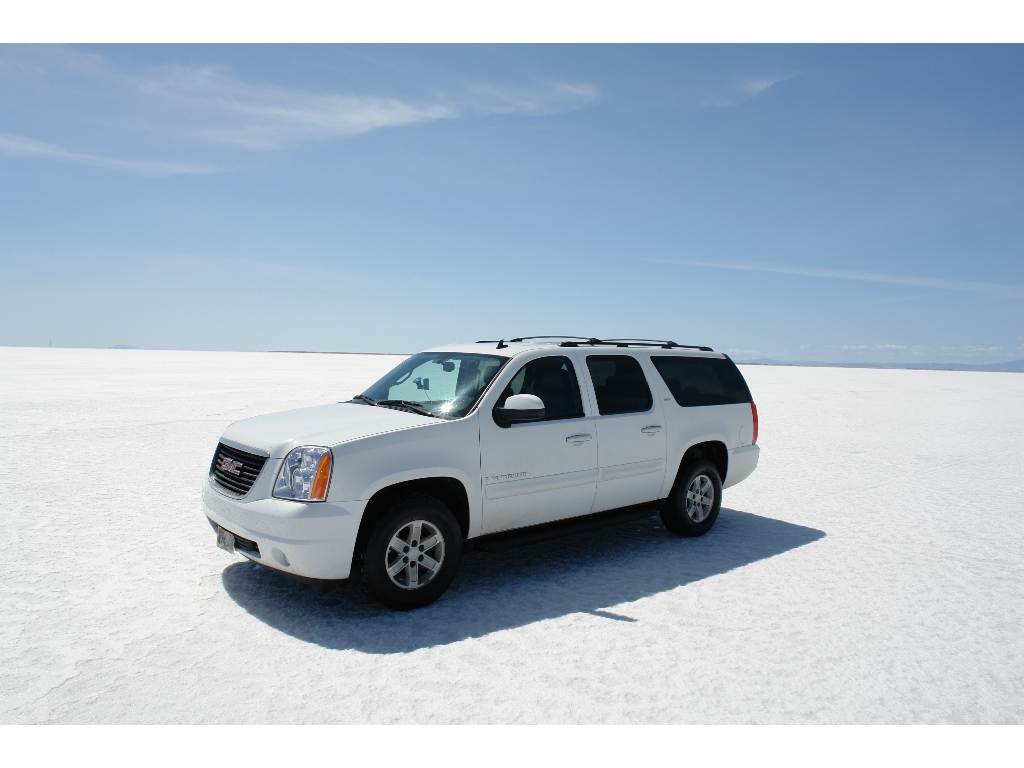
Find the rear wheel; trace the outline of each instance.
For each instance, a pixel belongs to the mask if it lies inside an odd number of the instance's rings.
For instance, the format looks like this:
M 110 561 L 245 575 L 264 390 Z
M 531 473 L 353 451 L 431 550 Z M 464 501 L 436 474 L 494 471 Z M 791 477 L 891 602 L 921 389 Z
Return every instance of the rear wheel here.
M 462 535 L 458 524 L 448 508 L 438 500 L 426 496 L 410 495 L 396 502 L 377 523 L 367 541 L 362 568 L 364 581 L 376 598 L 390 608 L 406 610 L 427 606 L 441 596 L 454 579 L 462 553 Z
M 662 521 L 669 530 L 681 536 L 699 536 L 711 529 L 717 519 L 720 509 L 722 493 L 722 484 L 717 468 L 709 461 L 703 460 L 689 466 L 680 478 L 670 498 L 661 513 Z

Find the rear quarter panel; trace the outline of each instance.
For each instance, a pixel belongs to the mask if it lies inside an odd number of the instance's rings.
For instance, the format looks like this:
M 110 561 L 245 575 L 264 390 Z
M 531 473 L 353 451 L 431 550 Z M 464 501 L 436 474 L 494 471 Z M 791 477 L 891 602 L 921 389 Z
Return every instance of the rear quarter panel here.
M 741 429 L 745 429 L 748 444 L 752 430 L 752 416 L 749 403 L 693 407 L 683 407 L 678 404 L 650 359 L 646 355 L 645 370 L 655 390 L 655 396 L 660 398 L 664 411 L 667 445 L 666 453 L 667 469 L 660 498 L 668 497 L 674 484 L 683 456 L 690 447 L 702 442 L 715 441 L 723 443 L 731 454 L 733 450 L 741 445 Z

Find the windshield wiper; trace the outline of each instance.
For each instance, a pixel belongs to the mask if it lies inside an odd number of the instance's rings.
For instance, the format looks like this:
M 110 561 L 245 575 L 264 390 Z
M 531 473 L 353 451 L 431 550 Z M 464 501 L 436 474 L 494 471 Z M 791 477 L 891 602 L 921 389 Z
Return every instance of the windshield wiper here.
M 418 403 L 411 401 L 395 399 L 391 399 L 376 401 L 372 398 L 364 394 L 360 394 L 353 397 L 350 402 L 362 402 L 374 406 L 403 408 L 412 411 L 416 413 L 436 418 L 440 418 L 438 415 L 425 409 Z
M 387 406 L 404 408 L 419 414 L 435 418 L 441 418 L 440 416 L 423 408 L 420 404 L 411 401 L 403 400 L 397 400 L 388 399 L 386 400 L 376 401 L 375 405 L 389 407 Z

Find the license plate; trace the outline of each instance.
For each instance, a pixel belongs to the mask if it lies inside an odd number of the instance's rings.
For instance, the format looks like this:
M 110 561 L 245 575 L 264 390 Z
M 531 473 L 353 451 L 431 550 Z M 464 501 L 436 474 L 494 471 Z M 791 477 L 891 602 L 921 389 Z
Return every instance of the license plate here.
M 234 537 L 231 533 L 222 529 L 218 529 L 217 538 L 217 546 L 222 549 L 230 553 L 235 553 Z

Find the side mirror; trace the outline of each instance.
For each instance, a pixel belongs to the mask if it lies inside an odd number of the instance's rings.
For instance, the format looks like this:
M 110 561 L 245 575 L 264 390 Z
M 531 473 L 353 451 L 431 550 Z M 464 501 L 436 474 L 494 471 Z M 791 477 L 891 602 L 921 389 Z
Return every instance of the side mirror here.
M 506 399 L 504 407 L 494 407 L 493 412 L 495 420 L 502 426 L 518 423 L 541 421 L 545 415 L 545 407 L 543 401 L 536 395 L 520 394 L 511 396 Z

